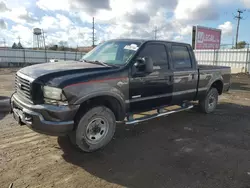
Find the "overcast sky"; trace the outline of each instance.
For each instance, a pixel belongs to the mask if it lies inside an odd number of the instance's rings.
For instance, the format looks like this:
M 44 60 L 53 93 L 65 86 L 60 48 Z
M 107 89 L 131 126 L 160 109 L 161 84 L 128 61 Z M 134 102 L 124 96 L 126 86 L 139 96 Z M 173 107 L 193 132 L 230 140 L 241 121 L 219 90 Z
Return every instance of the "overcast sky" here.
M 250 10 L 250 0 L 152 0 L 5 0 L 0 2 L 0 46 L 2 46 L 4 38 L 9 46 L 18 41 L 18 36 L 21 36 L 21 41 L 25 47 L 32 46 L 32 28 L 37 27 L 42 28 L 46 33 L 46 40 L 47 44 L 57 43 L 61 41 L 66 41 L 69 46 L 76 46 L 78 42 L 80 46 L 91 45 L 91 26 L 92 18 L 94 15 L 96 22 L 96 31 L 97 43 L 107 39 L 118 38 L 135 38 L 154 39 L 154 27 L 158 28 L 157 35 L 157 39 L 174 40 L 191 43 L 191 31 L 193 25 L 199 25 L 223 29 L 222 43 L 231 44 L 236 31 L 236 21 L 233 17 L 233 13 L 236 13 L 238 7 L 239 8 Z M 250 25 L 250 14 L 248 10 L 243 15 L 247 18 L 242 21 L 239 40 L 244 40 L 250 43 L 250 37 L 249 33 Z

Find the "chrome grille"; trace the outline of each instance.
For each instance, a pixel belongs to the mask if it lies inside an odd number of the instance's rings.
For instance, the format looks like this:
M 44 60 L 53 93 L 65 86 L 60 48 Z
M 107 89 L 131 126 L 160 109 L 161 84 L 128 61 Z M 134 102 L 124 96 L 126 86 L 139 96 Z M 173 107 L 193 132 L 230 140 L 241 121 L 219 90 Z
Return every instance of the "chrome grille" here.
M 15 89 L 18 94 L 30 100 L 31 100 L 30 85 L 30 81 L 21 77 L 17 75 L 16 74 L 15 83 Z

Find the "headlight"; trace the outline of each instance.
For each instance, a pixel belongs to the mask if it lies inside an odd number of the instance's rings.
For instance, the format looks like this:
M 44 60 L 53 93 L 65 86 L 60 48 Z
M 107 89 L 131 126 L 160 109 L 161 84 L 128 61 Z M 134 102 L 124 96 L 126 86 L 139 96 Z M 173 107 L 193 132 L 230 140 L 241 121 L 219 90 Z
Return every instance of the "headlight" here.
M 48 86 L 44 86 L 43 88 L 43 92 L 44 100 L 46 103 L 54 104 L 58 104 L 58 102 L 66 101 L 66 98 L 63 93 L 62 89 Z

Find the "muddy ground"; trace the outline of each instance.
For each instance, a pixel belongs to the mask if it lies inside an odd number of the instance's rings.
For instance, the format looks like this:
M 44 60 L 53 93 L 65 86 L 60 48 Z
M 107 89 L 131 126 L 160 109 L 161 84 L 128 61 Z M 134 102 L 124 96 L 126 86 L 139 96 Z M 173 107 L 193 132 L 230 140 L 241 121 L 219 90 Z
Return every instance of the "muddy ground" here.
M 214 188 L 218 187 L 233 188 L 250 188 L 250 78 L 245 75 L 233 75 L 232 91 L 222 96 L 218 108 L 214 114 L 205 115 L 194 110 L 176 114 L 167 117 L 154 120 L 134 126 L 118 125 L 114 139 L 105 149 L 91 154 L 85 154 L 73 148 L 66 138 L 51 137 L 35 133 L 26 127 L 17 125 L 10 114 L 0 113 L 0 188 L 7 188 L 12 182 L 14 188 L 41 187 L 79 188 L 84 187 L 120 187 L 151 188 L 155 187 L 180 188 L 188 187 L 193 188 Z M 13 83 L 15 70 L 0 69 L 0 96 L 9 96 L 13 90 Z

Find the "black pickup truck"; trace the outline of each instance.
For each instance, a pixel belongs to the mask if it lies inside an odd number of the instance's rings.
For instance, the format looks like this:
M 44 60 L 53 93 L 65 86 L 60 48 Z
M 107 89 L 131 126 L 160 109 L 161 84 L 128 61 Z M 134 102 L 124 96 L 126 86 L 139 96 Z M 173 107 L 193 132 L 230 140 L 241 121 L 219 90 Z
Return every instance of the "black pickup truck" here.
M 101 148 L 110 142 L 114 134 L 117 122 L 124 122 L 128 124 L 134 124 L 154 118 L 193 108 L 192 101 L 197 101 L 202 112 L 210 113 L 215 110 L 218 100 L 218 96 L 230 89 L 231 67 L 207 66 L 198 66 L 193 50 L 189 44 L 164 41 L 146 40 L 119 39 L 107 41 L 98 46 L 88 53 L 79 61 L 62 62 L 38 64 L 20 69 L 16 74 L 15 91 L 11 98 L 11 107 L 14 117 L 21 125 L 25 124 L 32 129 L 38 132 L 54 136 L 67 135 L 73 143 L 85 152 L 91 152 Z M 141 116 L 135 115 L 152 110 L 156 112 Z M 166 108 L 173 105 L 179 107 L 172 110 Z

